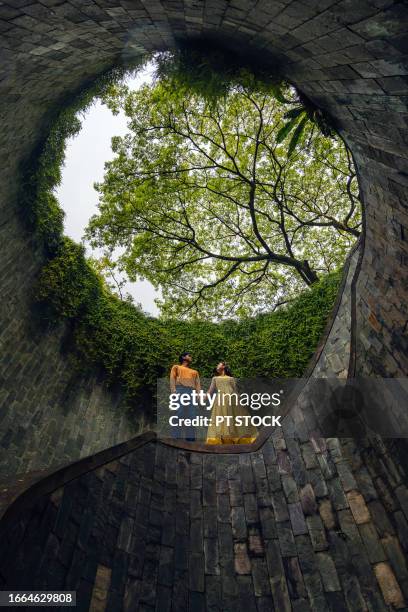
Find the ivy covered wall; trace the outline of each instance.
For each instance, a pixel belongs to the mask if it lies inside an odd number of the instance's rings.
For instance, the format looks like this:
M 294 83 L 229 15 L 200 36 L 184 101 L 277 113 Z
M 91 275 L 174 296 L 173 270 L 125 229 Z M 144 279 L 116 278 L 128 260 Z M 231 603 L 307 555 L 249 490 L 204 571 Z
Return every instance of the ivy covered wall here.
M 33 231 L 44 248 L 45 264 L 34 289 L 33 298 L 38 307 L 38 316 L 53 326 L 64 320 L 69 321 L 72 334 L 70 346 L 80 370 L 101 367 L 109 384 L 119 384 L 124 390 L 127 399 L 135 409 L 142 403 L 150 404 L 157 377 L 164 376 L 181 351 L 188 350 L 194 354 L 194 364 L 204 376 L 210 376 L 215 365 L 221 359 L 227 359 L 237 376 L 263 376 L 296 377 L 301 376 L 316 347 L 334 303 L 340 280 L 340 272 L 327 276 L 288 305 L 272 313 L 242 320 L 217 323 L 206 321 L 165 321 L 147 316 L 129 302 L 123 302 L 110 293 L 97 273 L 86 260 L 84 249 L 63 234 L 63 213 L 54 195 L 54 189 L 60 181 L 66 139 L 80 131 L 79 111 L 86 109 L 97 95 L 103 95 L 112 82 L 117 81 L 123 74 L 117 70 L 102 76 L 88 89 L 80 94 L 60 115 L 54 125 L 40 155 L 28 170 L 24 194 L 24 209 Z

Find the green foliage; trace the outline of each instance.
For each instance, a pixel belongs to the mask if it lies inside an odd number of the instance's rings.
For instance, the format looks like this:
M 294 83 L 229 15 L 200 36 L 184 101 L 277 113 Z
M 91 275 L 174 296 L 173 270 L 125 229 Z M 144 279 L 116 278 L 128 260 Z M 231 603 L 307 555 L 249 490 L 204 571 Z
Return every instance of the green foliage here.
M 311 124 L 306 110 L 298 109 L 288 117 L 284 106 L 269 94 L 240 85 L 210 104 L 203 97 L 163 80 L 134 91 L 117 90 L 110 92 L 104 101 L 116 111 L 120 105 L 128 117 L 129 133 L 113 140 L 114 158 L 105 165 L 104 181 L 96 185 L 100 195 L 97 214 L 91 218 L 87 232 L 92 245 L 108 251 L 122 250 L 118 262 L 132 282 L 144 277 L 161 290 L 160 308 L 163 316 L 226 318 L 270 311 L 276 304 L 294 298 L 305 285 L 314 283 L 320 275 L 338 269 L 359 233 L 360 208 L 357 204 L 357 183 L 351 160 L 340 140 L 324 138 Z M 293 128 L 289 147 L 283 141 Z M 111 271 L 111 262 L 107 260 L 106 273 Z
M 157 378 L 167 375 L 171 366 L 183 350 L 190 350 L 194 356 L 194 365 L 203 377 L 209 377 L 219 359 L 227 359 L 237 377 L 300 377 L 313 353 L 331 311 L 339 287 L 340 273 L 328 275 L 299 296 L 289 305 L 274 312 L 240 320 L 230 320 L 218 323 L 196 320 L 189 321 L 171 320 L 166 321 L 147 316 L 132 304 L 121 300 L 103 289 L 98 277 L 86 260 L 80 246 L 65 238 L 63 250 L 43 269 L 36 297 L 47 306 L 46 315 L 49 319 L 68 318 L 74 323 L 74 342 L 81 362 L 102 366 L 110 383 L 119 383 L 125 388 L 129 403 L 137 407 L 142 402 L 150 403 L 154 395 Z
M 219 323 L 155 319 L 147 316 L 138 308 L 112 294 L 91 260 L 86 258 L 82 247 L 63 235 L 63 214 L 52 190 L 60 183 L 66 140 L 77 133 L 81 127 L 77 114 L 90 106 L 95 96 L 120 90 L 121 71 L 113 71 L 105 75 L 74 99 L 55 121 L 48 138 L 33 155 L 31 162 L 25 169 L 26 179 L 22 196 L 22 210 L 45 249 L 46 261 L 39 277 L 34 296 L 46 321 L 55 322 L 61 320 L 70 321 L 79 368 L 101 366 L 109 383 L 123 385 L 130 403 L 135 406 L 150 405 L 157 378 L 167 374 L 178 353 L 186 349 L 193 352 L 196 366 L 203 376 L 210 376 L 213 367 L 220 358 L 229 359 L 236 376 L 301 376 L 323 330 L 338 290 L 339 274 L 335 273 L 325 277 L 283 309 L 257 317 Z
M 157 81 L 166 82 L 172 88 L 183 94 L 195 94 L 203 98 L 208 102 L 214 102 L 227 95 L 232 88 L 238 85 L 271 95 L 283 104 L 292 101 L 284 95 L 285 83 L 281 78 L 260 67 L 258 63 L 247 57 L 242 57 L 226 48 L 218 47 L 212 44 L 210 48 L 198 42 L 190 43 L 181 44 L 177 49 L 170 52 L 163 52 L 153 55 L 157 66 L 156 75 Z
M 284 117 L 287 121 L 278 132 L 277 137 L 277 143 L 283 142 L 292 131 L 292 135 L 288 147 L 288 155 L 292 154 L 302 137 L 310 126 L 314 127 L 316 125 L 324 136 L 334 138 L 336 133 L 325 115 L 307 99 L 303 96 L 299 94 L 299 99 L 295 104 L 294 108 L 285 113 Z
M 274 312 L 237 320 L 230 320 L 219 323 L 196 321 L 186 323 L 172 320 L 166 323 L 166 328 L 170 330 L 176 350 L 188 349 L 193 352 L 196 365 L 204 376 L 211 376 L 213 368 L 221 358 L 229 362 L 235 375 L 241 377 L 301 377 L 324 329 L 328 317 L 331 311 L 338 291 L 341 274 L 337 272 L 329 275 L 301 294 L 289 305 Z
M 35 298 L 49 309 L 49 313 L 65 317 L 80 317 L 84 311 L 88 310 L 91 304 L 98 300 L 101 294 L 102 282 L 87 262 L 83 246 L 76 243 L 67 237 L 63 236 L 53 257 L 42 269 L 36 289 Z
M 156 76 L 159 81 L 166 82 L 174 89 L 184 94 L 193 94 L 203 97 L 211 106 L 221 98 L 227 96 L 231 89 L 239 87 L 259 93 L 266 93 L 282 104 L 294 106 L 285 114 L 288 121 L 281 131 L 281 139 L 277 141 L 281 143 L 296 125 L 297 127 L 289 143 L 289 152 L 293 151 L 308 127 L 316 125 L 321 133 L 327 137 L 334 137 L 336 132 L 328 115 L 316 106 L 304 95 L 294 90 L 289 90 L 287 84 L 283 79 L 259 66 L 259 62 L 250 57 L 244 57 L 223 47 L 212 44 L 210 48 L 199 42 L 180 43 L 179 48 L 170 52 L 159 53 L 154 55 L 157 65 Z
M 84 113 L 90 107 L 97 97 L 106 95 L 113 85 L 123 77 L 126 72 L 123 68 L 116 68 L 108 71 L 98 77 L 92 84 L 87 86 L 70 100 L 66 101 L 66 106 L 55 118 L 51 129 L 46 139 L 37 146 L 27 164 L 22 168 L 23 180 L 20 198 L 21 202 L 21 213 L 45 249 L 46 255 L 50 256 L 59 249 L 63 240 L 63 224 L 64 214 L 54 194 L 54 190 L 61 183 L 61 173 L 65 158 L 65 149 L 67 140 L 78 134 L 82 126 L 79 114 Z

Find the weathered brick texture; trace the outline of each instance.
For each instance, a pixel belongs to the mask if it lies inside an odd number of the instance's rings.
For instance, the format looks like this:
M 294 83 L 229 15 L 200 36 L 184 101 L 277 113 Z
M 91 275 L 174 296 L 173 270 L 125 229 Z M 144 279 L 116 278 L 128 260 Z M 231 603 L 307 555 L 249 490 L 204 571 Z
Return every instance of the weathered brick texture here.
M 0 546 L 0 586 L 4 589 L 75 589 L 80 610 L 118 611 L 123 610 L 253 610 L 374 610 L 405 609 L 408 598 L 407 535 L 408 492 L 406 486 L 395 480 L 396 467 L 387 452 L 374 456 L 371 447 L 358 447 L 351 441 L 328 440 L 326 448 L 310 448 L 310 442 L 282 437 L 276 445 L 271 437 L 261 449 L 249 455 L 221 455 L 190 452 L 152 441 L 126 455 L 77 478 L 20 512 L 9 526 Z M 279 452 L 287 455 L 286 470 L 279 470 Z M 332 460 L 332 471 L 325 474 L 320 466 Z M 380 470 L 379 461 L 389 465 L 389 471 Z
M 1 303 L 0 307 L 1 387 L 4 447 L 10 448 L 10 470 L 35 467 L 31 458 L 18 453 L 19 439 L 30 440 L 30 424 L 35 424 L 35 437 L 43 430 L 47 440 L 57 440 L 45 427 L 47 419 L 55 417 L 68 389 L 73 412 L 82 416 L 84 403 L 92 404 L 92 379 L 83 380 L 76 388 L 68 383 L 71 369 L 60 349 L 62 332 L 43 332 L 33 327 L 30 309 L 30 289 L 41 265 L 42 254 L 18 219 L 19 167 L 46 135 L 55 113 L 64 101 L 103 70 L 115 64 L 131 64 L 146 51 L 172 47 L 177 37 L 205 36 L 221 41 L 233 50 L 251 52 L 260 62 L 283 74 L 331 116 L 355 154 L 366 213 L 365 251 L 355 291 L 356 310 L 355 323 L 356 372 L 372 375 L 399 376 L 407 374 L 407 217 L 406 200 L 408 171 L 406 157 L 408 115 L 406 89 L 408 70 L 406 29 L 407 4 L 390 0 L 306 2 L 284 0 L 267 2 L 211 0 L 197 2 L 90 0 L 86 2 L 57 0 L 9 0 L 0 5 L 0 162 L 1 182 L 0 207 Z M 348 341 L 340 320 L 337 325 L 344 346 L 331 357 L 331 370 L 342 373 Z M 95 449 L 114 440 L 104 425 L 105 439 L 98 434 L 83 442 L 83 450 Z M 121 425 L 116 442 L 127 435 L 125 425 Z M 52 450 L 44 451 L 44 463 L 51 461 Z
M 66 330 L 44 331 L 32 324 L 30 290 L 41 266 L 42 254 L 18 218 L 19 167 L 46 135 L 57 110 L 75 92 L 111 65 L 130 64 L 148 50 L 171 48 L 178 37 L 204 36 L 227 45 L 234 51 L 251 53 L 262 63 L 280 72 L 330 115 L 355 155 L 365 213 L 365 245 L 357 282 L 348 283 L 328 345 L 316 367 L 315 374 L 344 376 L 350 343 L 356 351 L 355 372 L 376 376 L 406 376 L 408 368 L 407 208 L 408 74 L 407 3 L 396 0 L 310 0 L 204 0 L 200 2 L 160 0 L 7 0 L 0 4 L 0 263 L 0 378 L 2 469 L 6 472 L 28 471 L 79 458 L 129 437 L 146 426 L 148 414 L 134 424 L 119 416 L 121 399 L 106 390 L 93 374 L 76 380 L 62 341 Z M 10 586 L 23 587 L 75 588 L 91 609 L 170 609 L 213 610 L 332 610 L 382 610 L 407 607 L 408 493 L 398 468 L 387 449 L 304 435 L 313 426 L 313 414 L 292 413 L 296 435 L 268 441 L 259 452 L 245 456 L 204 456 L 154 444 L 73 482 L 26 514 L 3 548 L 2 576 Z M 26 586 L 24 576 L 33 577 Z

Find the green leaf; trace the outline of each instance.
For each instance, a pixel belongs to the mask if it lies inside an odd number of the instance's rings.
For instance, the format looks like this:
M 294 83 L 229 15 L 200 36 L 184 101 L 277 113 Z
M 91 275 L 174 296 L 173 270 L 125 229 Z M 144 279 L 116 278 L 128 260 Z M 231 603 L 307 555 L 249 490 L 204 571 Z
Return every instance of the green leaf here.
M 303 118 L 298 125 L 295 130 L 291 138 L 288 148 L 288 157 L 290 157 L 297 145 L 309 120 L 308 116 L 307 115 L 303 117 Z
M 285 124 L 283 126 L 278 132 L 276 137 L 276 141 L 279 145 L 283 141 L 294 127 L 298 121 L 298 117 L 294 117 L 289 121 Z
M 285 119 L 290 119 L 298 117 L 301 114 L 305 112 L 305 108 L 302 106 L 291 109 L 283 115 Z
M 283 104 L 287 104 L 291 102 L 291 101 L 285 98 L 282 92 L 281 87 L 280 85 L 271 85 L 270 88 L 272 94 L 275 99 L 279 102 Z

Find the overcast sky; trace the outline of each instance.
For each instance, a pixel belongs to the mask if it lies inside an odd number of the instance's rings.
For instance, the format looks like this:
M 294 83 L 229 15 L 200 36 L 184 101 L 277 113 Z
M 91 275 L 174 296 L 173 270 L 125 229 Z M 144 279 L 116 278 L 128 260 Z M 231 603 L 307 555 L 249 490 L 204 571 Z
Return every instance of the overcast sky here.
M 65 213 L 65 233 L 78 242 L 82 239 L 85 228 L 91 216 L 97 212 L 98 194 L 93 187 L 94 182 L 103 180 L 105 161 L 112 159 L 111 138 L 116 135 L 123 135 L 127 132 L 126 119 L 123 113 L 114 116 L 109 109 L 98 101 L 94 103 L 82 121 L 82 129 L 78 136 L 69 140 L 67 144 L 65 165 L 62 174 L 62 182 L 56 193 L 58 199 Z M 133 296 L 136 302 L 140 303 L 145 311 L 154 315 L 158 315 L 158 310 L 154 302 L 157 293 L 151 284 L 147 281 L 139 281 L 135 283 L 127 283 L 125 290 Z M 136 77 L 128 80 L 128 84 L 135 89 L 145 82 L 151 81 L 153 68 L 151 64 Z

